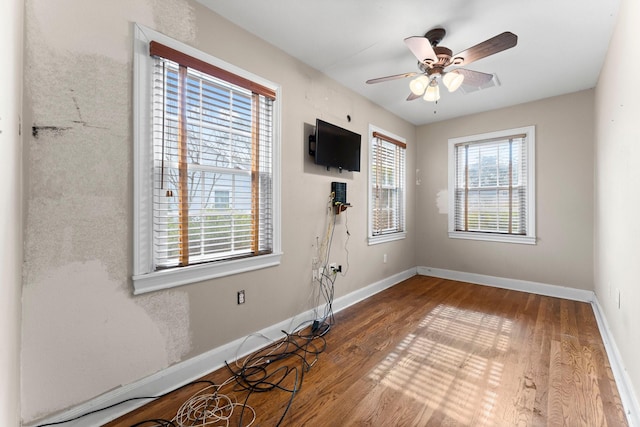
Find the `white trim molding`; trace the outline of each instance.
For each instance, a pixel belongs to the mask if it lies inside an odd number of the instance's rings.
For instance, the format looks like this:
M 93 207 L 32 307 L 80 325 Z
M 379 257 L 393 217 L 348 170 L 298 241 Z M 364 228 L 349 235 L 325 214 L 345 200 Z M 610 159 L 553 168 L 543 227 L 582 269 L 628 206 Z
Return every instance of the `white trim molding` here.
M 280 265 L 282 256 L 281 241 L 281 91 L 280 85 L 265 79 L 188 45 L 182 43 L 152 29 L 139 24 L 134 24 L 133 111 L 134 146 L 133 229 L 133 268 L 132 281 L 135 295 L 192 283 Z M 152 190 L 153 156 L 151 108 L 152 94 L 150 82 L 153 68 L 153 61 L 149 53 L 149 43 L 153 40 L 198 59 L 269 88 L 276 92 L 276 101 L 273 106 L 272 187 L 273 214 L 272 223 L 273 233 L 271 254 L 228 260 L 222 260 L 183 267 L 160 270 L 155 268 L 153 253 L 153 195 Z
M 372 167 L 374 152 L 373 145 L 377 137 L 373 136 L 375 132 L 383 134 L 400 142 L 406 145 L 406 139 L 378 127 L 370 123 L 367 138 L 368 149 L 369 153 L 368 158 L 368 176 L 367 180 L 368 210 L 368 235 L 367 239 L 368 245 L 375 245 L 405 239 L 407 234 L 406 213 L 406 148 L 402 149 L 401 182 L 397 182 L 396 188 L 402 189 L 401 194 L 402 199 L 396 213 L 401 216 L 402 230 L 379 235 L 374 235 L 373 212 L 375 197 L 372 187 L 373 175 L 374 168 Z M 396 164 L 396 172 L 398 168 Z
M 640 404 L 633 390 L 633 386 L 625 368 L 620 354 L 609 328 L 608 323 L 605 318 L 599 302 L 596 296 L 592 302 L 594 313 L 602 338 L 613 374 L 621 398 L 621 402 L 624 408 L 629 427 L 640 427 Z
M 527 292 L 535 294 L 548 296 L 583 302 L 591 302 L 594 298 L 594 292 L 592 291 L 523 280 L 505 278 L 493 276 L 429 267 L 417 267 L 418 274 L 423 275 L 495 287 L 505 289 Z
M 523 127 L 467 136 L 452 138 L 448 139 L 448 190 L 450 195 L 448 205 L 448 234 L 450 238 L 459 239 L 481 240 L 499 242 L 536 245 L 536 228 L 535 149 L 535 125 Z M 479 142 L 483 140 L 489 140 L 507 138 L 519 134 L 526 135 L 526 163 L 520 166 L 525 168 L 522 172 L 526 178 L 526 235 L 521 235 L 502 233 L 456 231 L 455 227 L 456 203 L 456 171 L 455 150 L 456 144 Z

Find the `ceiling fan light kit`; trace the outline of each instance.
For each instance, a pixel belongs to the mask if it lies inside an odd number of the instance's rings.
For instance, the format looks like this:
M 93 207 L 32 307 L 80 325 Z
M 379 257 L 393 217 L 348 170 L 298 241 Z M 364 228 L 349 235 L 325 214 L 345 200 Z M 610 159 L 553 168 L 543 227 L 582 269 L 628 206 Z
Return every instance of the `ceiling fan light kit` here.
M 453 92 L 457 90 L 462 84 L 464 80 L 464 76 L 456 71 L 446 73 L 443 77 L 443 83 L 447 88 L 449 92 Z
M 422 96 L 425 92 L 430 83 L 429 78 L 425 75 L 421 75 L 414 79 L 409 84 L 411 92 L 418 96 Z
M 434 77 L 431 81 L 429 85 L 426 90 L 423 98 L 425 101 L 434 102 L 438 101 L 440 98 L 439 87 L 436 78 Z
M 406 100 L 413 100 L 422 96 L 425 101 L 436 102 L 440 97 L 437 77 L 442 78 L 443 83 L 449 92 L 454 92 L 464 83 L 479 87 L 485 84 L 492 79 L 494 75 L 461 68 L 446 72 L 446 67 L 467 65 L 475 61 L 513 47 L 517 45 L 517 36 L 510 32 L 504 32 L 461 52 L 453 55 L 450 49 L 438 45 L 447 33 L 443 28 L 437 28 L 429 31 L 423 36 L 415 36 L 406 38 L 404 42 L 418 60 L 418 67 L 421 73 L 411 72 L 367 80 L 368 84 L 376 83 L 419 75 L 409 83 L 411 93 Z

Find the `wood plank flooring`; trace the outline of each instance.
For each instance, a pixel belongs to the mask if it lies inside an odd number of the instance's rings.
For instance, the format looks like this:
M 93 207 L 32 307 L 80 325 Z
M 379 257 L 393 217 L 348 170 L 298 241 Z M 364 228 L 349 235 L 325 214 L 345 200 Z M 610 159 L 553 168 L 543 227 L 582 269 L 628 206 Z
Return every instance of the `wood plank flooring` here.
M 279 390 L 251 394 L 247 403 L 256 410 L 256 426 L 311 426 L 627 426 L 627 421 L 590 304 L 423 276 L 416 276 L 336 314 L 333 328 L 325 335 L 326 347 L 309 371 L 303 373 L 301 360 L 314 361 L 311 355 L 273 362 L 269 368 L 275 369 L 280 366 L 299 367 L 279 383 L 282 388 L 294 388 L 294 374 L 304 375 L 302 385 L 291 401 L 291 393 Z M 204 386 L 198 383 L 151 403 L 110 423 L 107 427 L 171 425 L 149 420 L 172 419 L 182 404 Z M 227 369 L 222 369 L 203 378 L 220 384 L 231 375 Z M 230 384 L 219 392 L 243 402 L 248 393 L 235 391 Z M 240 410 L 236 408 L 227 425 L 238 425 Z M 248 409 L 242 413 L 242 425 L 247 425 L 252 417 Z M 322 340 L 314 340 L 313 345 L 320 346 Z

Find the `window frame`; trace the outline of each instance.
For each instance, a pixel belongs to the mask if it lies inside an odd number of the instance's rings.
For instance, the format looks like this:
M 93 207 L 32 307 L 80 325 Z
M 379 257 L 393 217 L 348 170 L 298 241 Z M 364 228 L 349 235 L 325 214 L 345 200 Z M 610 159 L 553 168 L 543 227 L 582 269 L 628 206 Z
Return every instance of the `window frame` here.
M 536 234 L 536 221 L 535 214 L 536 210 L 535 169 L 535 126 L 528 126 L 454 138 L 448 139 L 448 234 L 449 238 L 512 243 L 535 245 L 537 241 Z M 455 231 L 455 191 L 456 173 L 455 146 L 462 143 L 480 143 L 485 140 L 505 138 L 520 134 L 526 134 L 525 146 L 527 151 L 527 188 L 526 205 L 527 215 L 527 235 L 468 231 Z
M 139 24 L 134 24 L 133 124 L 134 135 L 134 181 L 133 198 L 134 212 L 133 235 L 133 252 L 134 256 L 132 280 L 135 294 L 144 293 L 269 267 L 279 265 L 281 261 L 281 141 L 280 86 L 267 80 Z M 267 254 L 238 259 L 217 261 L 180 267 L 157 270 L 153 270 L 153 237 L 152 220 L 153 198 L 153 153 L 151 107 L 152 92 L 150 84 L 153 72 L 153 59 L 149 54 L 150 41 L 156 41 L 180 52 L 270 89 L 276 93 L 276 100 L 273 105 L 272 177 L 273 195 L 273 251 Z
M 370 124 L 368 133 L 369 141 L 368 176 L 367 186 L 368 188 L 368 245 L 372 245 L 399 240 L 405 239 L 407 234 L 406 211 L 406 195 L 407 191 L 406 180 L 407 161 L 406 157 L 406 139 L 382 129 L 374 125 Z M 377 138 L 376 134 L 380 134 L 401 143 L 405 145 L 402 149 L 404 150 L 404 170 L 399 183 L 402 190 L 401 200 L 398 207 L 402 211 L 399 212 L 404 229 L 400 231 L 391 232 L 377 235 L 374 235 L 374 216 L 373 212 L 374 208 L 375 195 L 373 189 L 373 165 L 374 143 Z

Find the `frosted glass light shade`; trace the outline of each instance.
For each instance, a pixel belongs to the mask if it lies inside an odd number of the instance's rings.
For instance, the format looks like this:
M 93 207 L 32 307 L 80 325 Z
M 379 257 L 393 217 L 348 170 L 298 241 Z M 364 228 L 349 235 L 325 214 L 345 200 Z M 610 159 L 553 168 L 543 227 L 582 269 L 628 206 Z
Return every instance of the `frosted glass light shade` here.
M 434 102 L 440 99 L 439 88 L 439 86 L 434 82 L 436 84 L 430 84 L 426 90 L 425 94 L 424 95 L 424 100 L 427 101 Z
M 411 92 L 417 96 L 422 96 L 427 88 L 429 84 L 429 80 L 427 76 L 422 75 L 414 79 L 410 82 L 410 88 Z
M 449 91 L 449 92 L 453 92 L 458 89 L 464 80 L 464 76 L 458 72 L 452 71 L 454 72 L 449 72 L 445 74 L 443 78 L 443 82 Z

